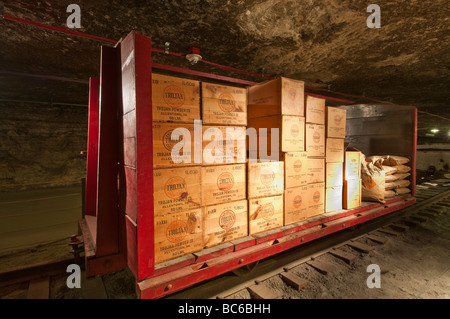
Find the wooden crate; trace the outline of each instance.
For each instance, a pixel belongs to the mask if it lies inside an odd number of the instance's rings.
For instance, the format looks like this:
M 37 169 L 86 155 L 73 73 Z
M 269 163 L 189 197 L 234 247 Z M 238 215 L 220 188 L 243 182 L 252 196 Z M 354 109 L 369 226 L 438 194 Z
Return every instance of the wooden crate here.
M 325 212 L 333 212 L 331 211 L 341 210 L 343 206 L 343 186 L 333 186 L 335 187 L 330 187 L 326 188 L 325 210 Z
M 201 179 L 202 206 L 206 206 L 245 199 L 246 197 L 246 164 L 228 164 L 230 165 L 206 166 L 201 168 L 202 181 Z
M 308 161 L 306 152 L 290 152 L 283 154 L 283 160 L 285 164 L 285 189 L 307 185 L 308 181 Z
M 196 165 L 194 162 L 194 147 L 196 142 L 194 138 L 194 124 L 153 122 L 153 166 L 156 168 Z M 183 136 L 181 136 L 176 140 L 171 139 L 172 132 L 183 132 L 182 128 L 188 130 L 190 137 L 190 148 L 186 142 L 183 148 L 173 158 L 171 153 L 173 148 L 184 144 L 177 144 L 183 142 Z M 175 163 L 175 161 L 179 161 L 179 163 Z
M 318 215 L 324 213 L 325 209 L 324 204 L 325 206 L 325 183 L 315 183 L 313 184 L 308 184 L 308 200 L 307 198 L 308 206 L 308 217 L 310 217 Z
M 326 109 L 326 136 L 332 138 L 340 138 L 344 139 L 346 134 L 346 110 L 335 107 L 331 107 L 327 106 Z
M 361 177 L 361 152 L 357 151 L 345 151 L 344 156 L 344 179 L 347 180 L 360 179 Z
M 153 173 L 154 193 L 154 210 L 155 214 L 162 214 L 172 212 L 177 212 L 189 210 L 201 207 L 201 168 L 197 166 L 192 167 L 174 168 L 154 169 Z
M 343 163 L 326 163 L 326 177 L 325 179 L 326 183 L 326 187 L 343 186 Z
M 275 116 L 271 116 L 256 118 L 252 118 L 248 120 L 248 128 L 255 128 L 258 136 L 258 140 L 257 145 L 253 145 L 249 145 L 249 151 L 255 151 L 254 147 L 256 146 L 259 151 L 258 155 L 270 153 L 271 151 L 278 152 L 290 152 L 305 151 L 305 121 L 304 117 L 296 116 L 277 115 Z M 278 149 L 272 150 L 271 144 L 272 128 L 279 128 L 279 142 Z M 266 138 L 266 144 L 260 145 L 260 138 Z M 259 129 L 266 128 L 266 133 L 264 133 Z
M 202 120 L 204 125 L 222 125 L 243 126 L 247 126 L 247 90 L 248 89 L 202 82 Z
M 152 73 L 152 99 L 153 121 L 164 122 L 178 122 L 191 123 L 195 120 L 200 120 L 200 86 L 198 81 L 157 74 Z
M 203 249 L 203 233 L 202 210 L 201 208 L 198 209 L 176 213 L 156 214 L 154 218 L 154 237 L 155 259 L 155 263 L 158 263 L 178 257 Z
M 361 189 L 362 185 L 361 183 L 361 179 L 350 179 L 348 180 L 344 180 L 343 193 L 343 208 L 346 209 L 352 209 L 361 206 L 362 200 L 362 196 Z
M 279 196 L 266 197 L 254 199 L 249 199 L 249 234 L 251 235 L 259 233 L 265 231 L 283 226 L 283 195 L 277 195 Z
M 305 134 L 305 138 L 306 144 L 305 149 L 307 152 L 309 157 L 325 157 L 326 153 L 325 152 L 325 125 L 313 124 L 306 124 Z
M 325 159 L 323 158 L 308 158 L 307 161 L 307 183 L 309 184 L 325 182 Z
M 209 247 L 232 240 L 243 237 L 248 235 L 248 204 L 247 200 L 242 200 L 233 202 L 210 206 L 203 207 L 203 223 L 204 239 L 203 241 L 204 247 Z
M 305 111 L 306 123 L 318 124 L 325 125 L 325 99 L 318 98 L 310 96 L 306 96 L 305 103 Z
M 238 163 L 246 163 L 247 159 L 246 146 L 246 128 L 241 126 L 203 126 L 202 152 L 203 156 L 203 165 L 225 164 Z
M 296 187 L 285 190 L 284 197 L 284 225 L 286 225 L 301 221 L 308 218 L 308 188 L 305 184 L 305 186 Z
M 283 194 L 284 188 L 284 162 L 278 161 L 280 162 L 268 162 L 252 163 L 248 163 L 248 172 L 247 179 L 248 185 L 247 190 L 248 194 L 247 199 L 267 196 L 272 196 L 276 195 Z
M 344 160 L 344 139 L 338 138 L 326 138 L 326 161 L 327 163 L 334 162 L 341 162 L 341 164 Z
M 251 86 L 248 89 L 248 119 L 252 118 L 273 115 L 289 115 L 304 116 L 304 83 L 305 82 L 282 77 Z

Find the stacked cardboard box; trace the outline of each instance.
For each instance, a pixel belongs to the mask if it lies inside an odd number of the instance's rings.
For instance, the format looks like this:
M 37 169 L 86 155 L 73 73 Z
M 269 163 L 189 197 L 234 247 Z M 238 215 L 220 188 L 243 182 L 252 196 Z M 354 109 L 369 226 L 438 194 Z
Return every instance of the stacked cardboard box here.
M 316 216 L 325 212 L 325 171 L 326 141 L 325 110 L 325 100 L 311 96 L 307 96 L 305 100 L 306 130 L 305 134 L 306 138 L 306 150 L 308 158 L 308 183 L 307 187 L 308 201 L 308 217 Z
M 307 218 L 307 156 L 305 150 L 305 120 L 304 97 L 304 82 L 281 77 L 249 88 L 248 126 L 255 129 L 257 133 L 257 141 L 249 146 L 250 158 L 260 160 L 282 160 L 270 163 L 249 163 L 249 217 L 250 234 L 300 221 Z M 276 185 L 275 190 L 267 194 L 269 186 L 263 184 L 270 182 Z M 274 138 L 274 129 L 278 129 L 279 139 Z M 272 148 L 272 137 L 278 143 L 277 147 Z M 273 196 L 264 198 L 259 196 Z M 277 171 L 271 174 L 270 170 Z M 263 170 L 269 170 L 263 174 Z
M 343 197 L 343 209 L 352 209 L 361 206 L 361 152 L 357 150 L 353 149 L 346 149 L 344 155 L 344 174 Z
M 202 116 L 203 126 L 201 195 L 202 200 L 204 233 L 203 243 L 205 247 L 209 247 L 248 235 L 248 205 L 246 195 L 246 148 L 247 102 L 247 89 L 202 82 L 202 104 Z
M 153 147 L 154 180 L 155 248 L 155 264 L 160 262 L 203 249 L 203 232 L 200 189 L 201 185 L 201 167 L 194 162 L 194 121 L 200 119 L 200 82 L 161 75 L 153 74 L 152 92 L 153 124 Z M 184 147 L 176 156 L 172 156 L 172 148 L 182 146 Z
M 343 174 L 344 152 L 344 144 L 346 120 L 346 110 L 333 107 L 326 107 L 326 178 L 326 198 L 325 211 L 328 212 L 339 210 L 343 208 L 343 187 L 344 181 Z

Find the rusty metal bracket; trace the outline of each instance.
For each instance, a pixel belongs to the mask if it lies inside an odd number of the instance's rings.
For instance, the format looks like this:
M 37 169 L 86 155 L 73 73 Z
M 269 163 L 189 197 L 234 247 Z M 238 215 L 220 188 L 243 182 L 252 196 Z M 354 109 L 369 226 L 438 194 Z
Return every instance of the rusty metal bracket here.
M 81 262 L 80 253 L 84 252 L 84 245 L 83 238 L 82 236 L 72 235 L 71 238 L 71 240 L 68 245 L 70 245 L 72 248 L 72 253 L 74 256 L 74 258 L 75 264 L 80 265 L 81 265 Z

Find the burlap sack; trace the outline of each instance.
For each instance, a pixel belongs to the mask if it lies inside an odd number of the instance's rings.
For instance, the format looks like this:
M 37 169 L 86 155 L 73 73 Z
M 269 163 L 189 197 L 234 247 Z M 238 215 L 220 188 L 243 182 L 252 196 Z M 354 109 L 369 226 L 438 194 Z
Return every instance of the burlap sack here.
M 383 165 L 392 166 L 401 165 L 405 164 L 409 162 L 409 159 L 405 157 L 399 156 L 389 155 L 385 157 L 382 163 Z
M 374 162 L 370 161 L 362 161 L 361 166 L 362 192 L 362 201 L 376 201 L 384 203 L 385 185 L 385 173 L 381 164 L 381 159 Z

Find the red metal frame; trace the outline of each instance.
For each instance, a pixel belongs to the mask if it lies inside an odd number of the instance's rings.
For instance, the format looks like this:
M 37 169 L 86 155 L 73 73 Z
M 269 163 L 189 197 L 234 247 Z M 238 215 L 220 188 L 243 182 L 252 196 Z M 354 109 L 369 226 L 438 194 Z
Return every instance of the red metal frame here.
M 87 276 L 111 272 L 128 266 L 136 278 L 137 293 L 140 298 L 158 298 L 237 268 L 315 239 L 367 221 L 406 207 L 415 203 L 415 199 L 410 194 L 389 200 L 384 205 L 379 203 L 365 203 L 363 207 L 320 215 L 308 220 L 226 243 L 156 265 L 154 262 L 153 157 L 152 118 L 152 67 L 175 72 L 248 85 L 253 82 L 151 63 L 151 40 L 133 31 L 114 48 L 102 50 L 100 121 L 98 188 L 98 204 L 97 217 L 89 216 L 79 222 L 85 244 Z M 90 120 L 89 127 L 95 129 L 95 122 Z M 415 170 L 415 153 L 412 164 Z M 88 184 L 93 177 L 89 173 Z M 414 119 L 417 125 L 417 111 Z
M 100 83 L 99 78 L 90 78 L 89 83 L 89 104 L 88 127 L 88 134 L 86 172 L 85 206 L 85 214 L 87 215 L 96 216 L 97 188 L 98 148 L 99 128 L 99 91 Z

